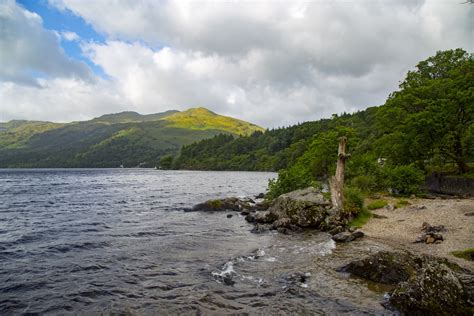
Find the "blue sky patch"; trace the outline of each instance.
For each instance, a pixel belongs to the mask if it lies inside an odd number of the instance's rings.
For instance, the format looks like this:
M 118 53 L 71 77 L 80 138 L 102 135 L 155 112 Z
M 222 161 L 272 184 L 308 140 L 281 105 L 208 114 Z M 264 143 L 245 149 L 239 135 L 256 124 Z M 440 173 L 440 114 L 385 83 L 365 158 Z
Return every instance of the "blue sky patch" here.
M 95 64 L 85 56 L 84 56 L 80 47 L 80 41 L 103 43 L 105 42 L 105 37 L 95 31 L 93 27 L 87 23 L 84 19 L 67 10 L 60 10 L 50 5 L 47 0 L 17 0 L 18 5 L 19 4 L 29 11 L 34 12 L 40 16 L 43 21 L 43 26 L 47 29 L 55 31 L 60 33 L 65 32 L 74 32 L 79 36 L 79 40 L 70 41 L 63 39 L 59 42 L 68 57 L 85 62 L 91 69 L 94 73 L 104 78 L 108 77 L 101 67 Z

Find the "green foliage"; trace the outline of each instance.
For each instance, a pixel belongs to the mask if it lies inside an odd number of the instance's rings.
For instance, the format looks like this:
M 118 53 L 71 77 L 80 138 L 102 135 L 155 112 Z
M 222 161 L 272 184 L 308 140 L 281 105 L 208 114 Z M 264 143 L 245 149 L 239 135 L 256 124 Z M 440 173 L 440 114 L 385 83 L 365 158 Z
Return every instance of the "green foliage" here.
M 171 169 L 171 168 L 173 161 L 173 156 L 171 155 L 167 155 L 160 158 L 158 168 L 161 169 Z
M 472 129 L 474 113 L 474 56 L 461 49 L 440 52 L 424 61 L 418 64 L 415 71 L 410 71 L 401 85 L 400 90 L 391 94 L 384 107 L 378 112 L 377 121 L 380 137 L 377 143 L 383 156 L 389 158 L 395 164 L 415 164 L 418 168 L 423 169 L 431 165 L 442 164 L 448 161 L 454 161 L 457 165 L 459 174 L 467 172 L 467 160 L 471 153 L 469 148 L 472 144 Z
M 407 206 L 410 205 L 409 201 L 405 199 L 398 199 L 395 205 L 395 208 L 402 208 Z
M 388 205 L 388 202 L 386 200 L 380 199 L 378 200 L 372 201 L 371 203 L 367 205 L 367 209 L 372 210 L 380 209 Z
M 359 189 L 347 186 L 345 187 L 344 188 L 344 202 L 343 209 L 344 207 L 344 212 L 352 215 L 356 215 L 360 213 L 363 209 L 364 199 L 364 197 L 362 193 Z
M 351 220 L 348 224 L 349 227 L 353 227 L 362 228 L 369 220 L 372 216 L 372 214 L 370 211 L 366 209 L 362 209 L 357 215 L 356 217 Z
M 266 197 L 269 199 L 273 199 L 284 193 L 308 187 L 316 184 L 312 179 L 309 173 L 299 165 L 297 165 L 287 170 L 280 170 L 277 180 L 273 179 L 269 180 L 268 191 Z
M 420 188 L 424 181 L 424 177 L 423 172 L 412 165 L 404 165 L 391 168 L 387 168 L 386 171 L 388 182 L 389 188 L 393 190 L 393 193 L 398 194 L 405 195 L 414 194 L 419 192 Z
M 458 251 L 453 251 L 452 254 L 453 256 L 464 259 L 470 261 L 474 261 L 474 248 L 469 248 L 464 250 Z

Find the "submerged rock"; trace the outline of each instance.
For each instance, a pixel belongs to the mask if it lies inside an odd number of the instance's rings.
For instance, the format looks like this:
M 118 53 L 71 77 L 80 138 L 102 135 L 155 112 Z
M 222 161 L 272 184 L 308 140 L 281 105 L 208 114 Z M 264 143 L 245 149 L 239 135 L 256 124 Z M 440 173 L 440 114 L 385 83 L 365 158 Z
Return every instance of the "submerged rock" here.
M 364 259 L 355 261 L 350 263 L 339 270 L 376 282 L 394 285 L 394 289 L 390 294 L 386 307 L 411 315 L 472 315 L 474 308 L 472 297 L 474 289 L 474 274 L 445 259 L 415 255 L 408 252 L 392 252 L 382 251 Z

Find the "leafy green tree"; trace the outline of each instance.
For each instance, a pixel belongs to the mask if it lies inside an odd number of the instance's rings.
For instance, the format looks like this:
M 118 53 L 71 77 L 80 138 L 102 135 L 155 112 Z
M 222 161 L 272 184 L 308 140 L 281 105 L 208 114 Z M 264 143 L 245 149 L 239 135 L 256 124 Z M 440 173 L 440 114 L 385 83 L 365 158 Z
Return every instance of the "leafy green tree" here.
M 474 56 L 461 49 L 440 52 L 417 65 L 416 70 L 408 72 L 406 78 L 400 85 L 400 90 L 391 94 L 387 101 L 385 106 L 381 108 L 378 114 L 378 127 L 382 134 L 378 144 L 384 155 L 390 157 L 395 164 L 407 164 L 414 163 L 420 168 L 424 168 L 436 154 L 456 163 L 459 173 L 465 173 L 468 168 L 466 159 L 467 131 L 473 123 L 474 107 Z

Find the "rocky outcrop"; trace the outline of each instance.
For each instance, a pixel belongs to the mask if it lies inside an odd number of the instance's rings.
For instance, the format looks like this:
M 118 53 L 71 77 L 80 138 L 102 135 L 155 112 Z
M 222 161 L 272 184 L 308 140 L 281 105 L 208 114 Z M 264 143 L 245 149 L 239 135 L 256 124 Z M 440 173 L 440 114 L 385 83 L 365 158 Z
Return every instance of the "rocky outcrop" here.
M 280 196 L 273 201 L 268 210 L 257 214 L 250 220 L 260 224 L 269 224 L 272 229 L 288 229 L 293 230 L 303 228 L 314 228 L 324 230 L 328 230 L 328 228 L 336 226 L 336 224 L 328 225 L 327 219 L 330 215 L 331 203 L 324 197 L 320 191 L 312 187 L 294 191 Z
M 382 251 L 364 259 L 352 262 L 338 270 L 340 270 L 376 282 L 394 285 L 394 289 L 390 294 L 386 307 L 411 315 L 471 315 L 474 310 L 472 295 L 474 288 L 474 274 L 444 259 L 415 255 L 408 252 L 392 252 Z
M 231 197 L 229 198 L 211 200 L 195 205 L 192 209 L 187 209 L 184 211 L 216 212 L 228 211 L 247 212 L 258 210 L 262 209 L 262 205 L 255 203 L 252 199 L 246 198 L 242 199 L 242 198 Z

